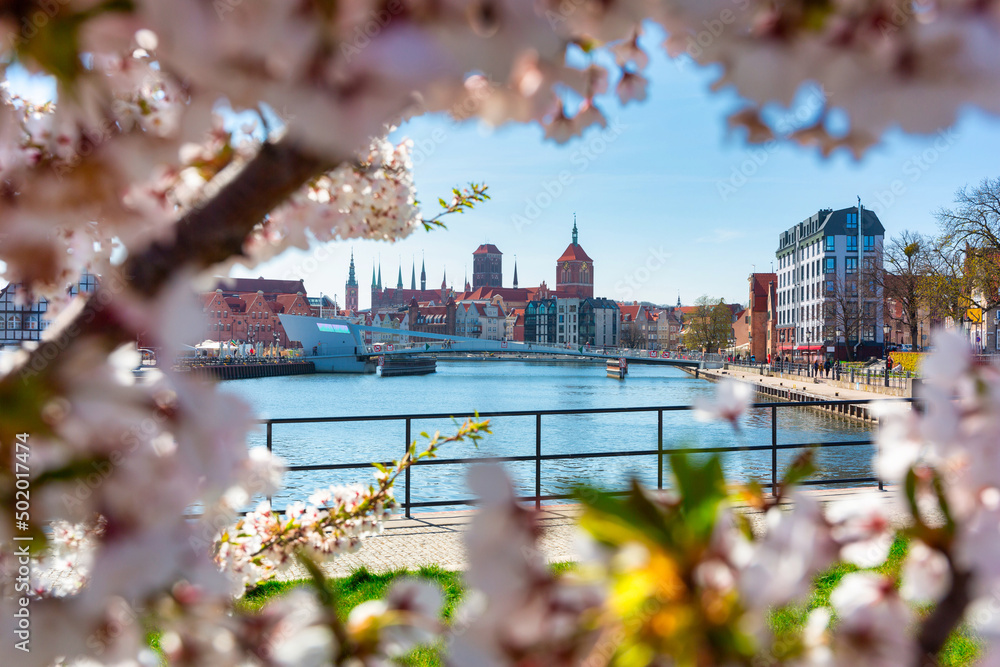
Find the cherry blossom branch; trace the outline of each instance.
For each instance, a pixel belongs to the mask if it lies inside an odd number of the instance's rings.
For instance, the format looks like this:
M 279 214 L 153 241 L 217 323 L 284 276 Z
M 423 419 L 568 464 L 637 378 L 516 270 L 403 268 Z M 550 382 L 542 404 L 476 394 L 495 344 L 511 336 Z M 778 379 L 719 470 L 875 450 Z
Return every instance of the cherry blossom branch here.
M 186 213 L 177 223 L 175 239 L 153 243 L 150 247 L 126 263 L 125 272 L 132 287 L 140 293 L 151 296 L 158 292 L 171 275 L 186 267 L 204 269 L 233 257 L 243 255 L 243 243 L 255 225 L 312 178 L 351 158 L 345 156 L 342 160 L 319 158 L 302 149 L 286 136 L 273 143 L 264 143 L 259 152 L 232 180 L 224 185 L 202 205 Z
M 309 505 L 294 502 L 285 509 L 284 518 L 266 503 L 221 534 L 216 544 L 215 563 L 243 576 L 245 586 L 254 585 L 272 576 L 277 567 L 293 559 L 328 558 L 358 547 L 361 539 L 379 530 L 381 518 L 397 505 L 392 493 L 395 482 L 411 465 L 424 458 L 434 458 L 439 448 L 448 443 L 470 440 L 476 444 L 489 430 L 489 421 L 467 419 L 452 436 L 443 437 L 438 431 L 432 436 L 422 434 L 430 440 L 425 450 L 417 453 L 415 439 L 403 457 L 388 467 L 375 463 L 377 482 L 366 489 L 359 487 L 333 487 L 317 491 L 309 499 Z
M 916 667 L 926 667 L 939 664 L 935 657 L 941 651 L 952 632 L 959 626 L 972 599 L 970 592 L 972 573 L 968 571 L 957 568 L 953 558 L 948 554 L 948 563 L 952 584 L 947 594 L 936 606 L 920 627 L 918 641 L 921 650 L 917 657 Z

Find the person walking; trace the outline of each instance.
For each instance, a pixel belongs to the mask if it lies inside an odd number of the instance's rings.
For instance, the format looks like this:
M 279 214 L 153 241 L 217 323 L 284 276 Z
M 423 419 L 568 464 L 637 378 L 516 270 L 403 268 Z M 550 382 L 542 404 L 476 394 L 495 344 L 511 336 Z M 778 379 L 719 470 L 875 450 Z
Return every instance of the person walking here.
M 825 375 L 828 379 L 830 377 L 830 373 L 832 365 L 830 360 L 829 358 L 825 361 L 824 365 Z
M 814 361 L 812 367 L 813 372 L 813 376 L 816 377 L 818 376 L 819 364 L 818 359 Z

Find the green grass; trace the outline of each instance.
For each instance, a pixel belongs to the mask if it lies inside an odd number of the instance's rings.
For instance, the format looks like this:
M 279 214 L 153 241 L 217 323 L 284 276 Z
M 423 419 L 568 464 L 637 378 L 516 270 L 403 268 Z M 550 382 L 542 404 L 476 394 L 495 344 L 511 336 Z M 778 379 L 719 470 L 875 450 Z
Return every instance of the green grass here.
M 435 566 L 408 571 L 403 570 L 380 574 L 371 573 L 363 567 L 347 577 L 329 580 L 336 592 L 338 613 L 344 619 L 351 609 L 362 602 L 383 597 L 394 579 L 403 576 L 415 576 L 428 579 L 439 584 L 446 595 L 443 616 L 447 622 L 451 618 L 464 590 L 461 573 L 444 570 Z M 818 607 L 828 605 L 831 593 L 845 575 L 858 570 L 855 566 L 841 564 L 815 577 L 813 594 L 805 605 L 785 607 L 771 611 L 768 620 L 769 626 L 777 637 L 797 632 L 805 622 L 809 612 Z M 961 628 L 952 635 L 941 654 L 938 663 L 942 667 L 964 667 L 971 664 L 981 655 L 981 644 L 967 628 Z M 268 582 L 246 593 L 237 603 L 237 609 L 253 612 L 260 610 L 267 602 L 297 586 L 308 585 L 305 581 Z M 409 667 L 436 667 L 443 665 L 440 656 L 441 645 L 416 649 L 398 662 Z M 872 571 L 894 576 L 898 574 L 907 552 L 906 542 L 898 539 L 891 547 L 888 560 Z M 557 563 L 552 566 L 555 572 L 564 572 L 576 566 L 572 563 Z M 919 615 L 927 610 L 918 610 Z

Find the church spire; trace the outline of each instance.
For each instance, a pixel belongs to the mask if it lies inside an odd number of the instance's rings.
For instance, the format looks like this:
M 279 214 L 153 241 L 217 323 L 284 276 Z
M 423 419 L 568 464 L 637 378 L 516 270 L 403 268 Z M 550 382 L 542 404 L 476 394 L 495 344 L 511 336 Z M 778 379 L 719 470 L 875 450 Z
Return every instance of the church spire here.
M 679 308 L 683 307 L 682 306 L 681 299 L 679 292 L 678 293 L 677 303 L 676 307 Z
M 411 285 L 410 290 L 416 290 L 416 284 L 415 263 L 415 259 L 411 264 Z
M 377 288 L 378 290 L 382 290 L 382 286 L 381 267 L 379 262 L 378 273 L 378 277 Z
M 420 275 L 421 285 L 421 290 L 426 290 L 426 276 L 425 261 L 422 254 L 422 270 Z
M 396 288 L 399 289 L 403 289 L 403 283 L 401 269 L 401 261 L 399 265 L 398 276 L 397 284 Z
M 513 288 L 516 289 L 518 288 L 517 261 L 516 255 L 515 254 L 515 261 L 513 279 Z
M 355 267 L 353 253 L 352 249 L 349 271 L 349 276 L 347 284 L 348 287 L 358 287 L 355 272 Z
M 578 245 L 578 234 L 576 218 L 576 214 L 574 212 L 574 224 L 572 234 L 572 243 L 574 246 Z
M 377 285 L 376 280 L 376 270 L 374 260 L 373 262 L 373 268 L 372 279 L 371 288 L 375 290 Z
M 447 289 L 446 274 L 446 268 L 443 272 L 443 278 L 441 286 L 442 290 Z

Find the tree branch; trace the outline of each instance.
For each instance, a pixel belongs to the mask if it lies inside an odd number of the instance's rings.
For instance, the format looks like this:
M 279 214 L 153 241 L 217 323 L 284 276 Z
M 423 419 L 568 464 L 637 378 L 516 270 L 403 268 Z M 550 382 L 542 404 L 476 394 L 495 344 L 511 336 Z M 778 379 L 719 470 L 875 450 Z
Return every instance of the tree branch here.
M 324 160 L 300 149 L 287 136 L 275 143 L 265 143 L 258 154 L 240 171 L 199 207 L 191 209 L 178 220 L 173 240 L 155 242 L 145 250 L 129 258 L 124 266 L 124 278 L 128 286 L 146 297 L 154 297 L 173 275 L 185 269 L 204 270 L 235 255 L 241 255 L 245 239 L 254 226 L 310 179 L 334 167 L 336 160 Z M 70 337 L 97 336 L 109 351 L 125 341 L 134 340 L 136 333 L 124 322 L 118 321 L 113 310 L 106 308 L 115 291 L 100 286 L 76 318 L 58 339 L 44 342 L 35 349 L 21 368 L 21 378 L 28 369 L 33 374 L 46 367 L 68 346 Z M 0 396 L 17 391 L 14 378 L 19 373 L 13 372 L 0 385 Z
M 936 656 L 940 652 L 951 633 L 960 623 L 971 600 L 969 590 L 972 576 L 970 572 L 957 569 L 949 557 L 952 579 L 952 585 L 947 595 L 938 604 L 921 626 L 918 639 L 921 651 L 917 661 L 917 667 L 924 667 L 928 665 L 937 665 Z
M 132 288 L 147 296 L 155 295 L 172 274 L 183 268 L 206 269 L 231 257 L 241 255 L 245 238 L 255 225 L 311 178 L 332 168 L 337 162 L 318 158 L 300 149 L 287 136 L 276 143 L 265 143 L 258 154 L 229 182 L 204 204 L 186 213 L 176 224 L 176 237 L 170 241 L 154 243 L 143 252 L 129 259 L 125 266 L 125 275 Z

